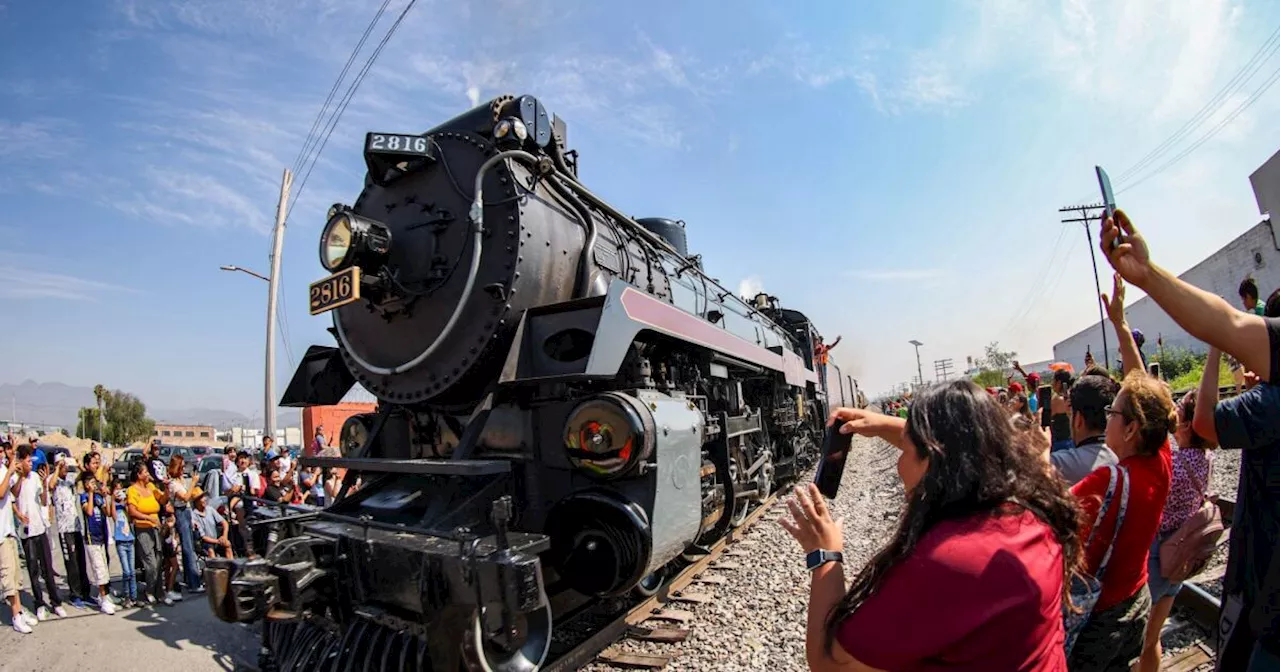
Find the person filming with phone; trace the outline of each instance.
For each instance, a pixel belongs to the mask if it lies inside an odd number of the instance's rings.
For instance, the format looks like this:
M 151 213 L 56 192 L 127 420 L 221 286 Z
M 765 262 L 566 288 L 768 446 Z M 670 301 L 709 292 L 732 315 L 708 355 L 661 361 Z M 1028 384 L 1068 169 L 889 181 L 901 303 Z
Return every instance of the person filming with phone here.
M 840 521 L 834 521 L 817 485 L 798 488 L 787 503 L 792 517 L 779 521 L 806 553 L 812 574 L 806 636 L 806 655 L 810 670 L 817 672 L 948 668 L 956 670 L 1065 670 L 1063 607 L 1071 574 L 1079 566 L 1078 505 L 1029 441 L 1028 433 L 1016 433 L 999 403 L 975 383 L 964 379 L 927 388 L 917 395 L 903 419 L 849 407 L 834 410 L 827 424 L 842 433 L 881 438 L 901 450 L 897 466 L 907 500 L 894 536 L 847 585 L 842 561 L 843 539 Z

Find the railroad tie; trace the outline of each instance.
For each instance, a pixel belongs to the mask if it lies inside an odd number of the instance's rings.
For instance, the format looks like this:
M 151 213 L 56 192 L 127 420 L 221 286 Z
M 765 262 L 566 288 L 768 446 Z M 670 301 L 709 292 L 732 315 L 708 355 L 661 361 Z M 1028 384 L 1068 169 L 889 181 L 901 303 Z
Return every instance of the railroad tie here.
M 646 618 L 649 620 L 663 620 L 674 621 L 683 623 L 691 620 L 695 617 L 692 612 L 681 610 L 664 608 L 656 610 Z
M 728 556 L 737 557 L 742 557 L 749 556 L 750 552 L 746 550 L 735 548 L 733 548 L 726 551 L 724 555 Z
M 719 561 L 711 564 L 711 569 L 730 571 L 736 570 L 741 568 L 741 565 L 732 561 Z
M 620 651 L 612 649 L 607 649 L 598 656 L 599 660 L 614 666 L 645 669 L 664 669 L 670 661 L 671 657 Z
M 1192 647 L 1174 657 L 1162 666 L 1163 672 L 1191 672 L 1203 665 L 1213 661 L 1212 657 L 1199 648 Z
M 627 632 L 628 636 L 638 640 L 667 643 L 677 643 L 685 641 L 691 633 L 686 629 L 677 628 L 631 626 Z
M 670 596 L 672 601 L 704 604 L 714 601 L 714 597 L 708 593 L 687 592 L 680 591 Z
M 698 583 L 714 585 L 721 585 L 727 583 L 728 581 L 727 577 L 719 575 L 703 574 L 693 579 L 693 583 Z

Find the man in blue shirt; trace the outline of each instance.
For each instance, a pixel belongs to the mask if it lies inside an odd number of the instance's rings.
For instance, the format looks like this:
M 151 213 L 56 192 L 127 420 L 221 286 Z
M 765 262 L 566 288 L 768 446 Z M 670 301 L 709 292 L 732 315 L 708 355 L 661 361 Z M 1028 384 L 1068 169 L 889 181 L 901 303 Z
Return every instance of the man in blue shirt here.
M 1237 310 L 1220 297 L 1186 283 L 1152 261 L 1145 241 L 1124 212 L 1118 209 L 1113 217 L 1104 216 L 1099 245 L 1113 268 L 1127 281 L 1145 291 L 1183 330 L 1212 347 L 1194 412 L 1193 427 L 1197 434 L 1226 448 L 1243 449 L 1239 489 L 1232 529 L 1220 624 L 1221 639 L 1216 669 L 1249 672 L 1280 669 L 1280 555 L 1276 552 L 1280 536 L 1280 319 Z M 1234 398 L 1218 403 L 1217 383 L 1220 351 L 1233 355 L 1246 369 L 1256 372 L 1263 383 Z

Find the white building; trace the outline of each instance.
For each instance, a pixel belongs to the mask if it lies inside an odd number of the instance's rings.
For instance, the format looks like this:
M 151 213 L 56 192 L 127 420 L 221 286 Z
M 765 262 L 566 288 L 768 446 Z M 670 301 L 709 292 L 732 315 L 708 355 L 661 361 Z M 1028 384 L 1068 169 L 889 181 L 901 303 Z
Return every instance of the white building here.
M 1280 151 L 1249 177 L 1260 209 L 1265 218 L 1231 242 L 1179 276 L 1184 281 L 1222 297 L 1234 306 L 1240 307 L 1238 295 L 1239 283 L 1247 276 L 1253 277 L 1259 286 L 1260 300 L 1265 302 L 1270 293 L 1280 287 L 1280 239 L 1269 215 L 1280 211 Z M 1149 356 L 1157 352 L 1157 339 L 1162 338 L 1165 348 L 1179 347 L 1198 352 L 1206 351 L 1206 346 L 1186 333 L 1149 296 L 1125 307 L 1126 318 L 1131 328 L 1142 330 L 1146 342 L 1142 349 Z M 1103 357 L 1103 344 L 1101 326 L 1097 322 L 1053 346 L 1055 359 L 1071 363 L 1077 372 L 1083 371 L 1086 351 L 1090 351 L 1100 363 Z M 1107 322 L 1107 346 L 1114 366 L 1119 360 L 1113 327 Z

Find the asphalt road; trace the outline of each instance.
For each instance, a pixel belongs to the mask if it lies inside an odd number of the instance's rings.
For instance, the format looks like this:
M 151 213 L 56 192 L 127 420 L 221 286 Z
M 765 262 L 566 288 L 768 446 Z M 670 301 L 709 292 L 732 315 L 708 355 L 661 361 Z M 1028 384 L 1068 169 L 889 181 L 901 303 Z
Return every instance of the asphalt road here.
M 35 626 L 32 633 L 24 635 L 13 631 L 7 606 L 0 608 L 0 669 L 66 671 L 137 669 L 139 663 L 149 669 L 173 669 L 193 672 L 256 670 L 258 628 L 225 623 L 212 616 L 205 594 L 190 594 L 170 608 L 160 605 L 148 608 L 118 609 L 113 616 L 91 609 L 76 609 L 65 603 L 67 597 L 65 580 L 58 579 L 68 617 L 61 619 L 54 617 Z M 29 577 L 24 563 L 22 570 L 22 602 L 29 611 L 33 611 Z M 113 589 L 119 586 L 119 563 L 111 547 Z M 64 571 L 61 554 L 56 545 L 53 551 L 55 567 L 60 574 Z

